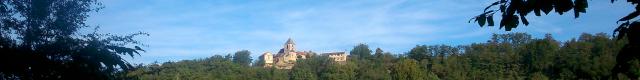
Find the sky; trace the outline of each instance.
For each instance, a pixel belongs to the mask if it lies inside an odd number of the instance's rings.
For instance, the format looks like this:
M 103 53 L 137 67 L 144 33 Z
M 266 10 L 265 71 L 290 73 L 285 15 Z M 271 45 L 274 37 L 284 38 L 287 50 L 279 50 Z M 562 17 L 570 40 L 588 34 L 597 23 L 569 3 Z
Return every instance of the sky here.
M 104 8 L 96 12 L 90 13 L 87 24 L 100 27 L 97 32 L 118 34 L 123 35 L 139 32 L 146 32 L 151 36 L 142 36 L 135 38 L 146 45 L 142 54 L 133 58 L 126 56 L 126 60 L 134 64 L 186 60 L 206 58 L 215 55 L 224 55 L 233 53 L 240 50 L 248 50 L 252 52 L 251 56 L 255 58 L 265 52 L 274 52 L 281 49 L 287 39 L 292 38 L 298 51 L 313 51 L 318 53 L 329 52 L 348 52 L 356 45 L 361 43 L 368 44 L 371 49 L 379 48 L 395 54 L 401 54 L 405 53 L 417 45 L 435 45 L 442 44 L 454 46 L 485 42 L 495 33 L 500 34 L 516 32 L 526 32 L 537 38 L 541 38 L 548 33 L 558 40 L 563 41 L 578 37 L 582 33 L 598 33 L 603 32 L 611 35 L 613 30 L 618 25 L 615 21 L 633 11 L 633 6 L 623 1 L 611 3 L 606 0 L 590 0 L 586 15 L 582 14 L 580 18 L 574 18 L 572 12 L 565 15 L 554 13 L 544 16 L 527 16 L 531 25 L 525 26 L 520 26 L 508 32 L 496 27 L 479 27 L 477 23 L 468 23 L 471 18 L 481 13 L 484 7 L 496 0 L 277 0 L 273 1 L 265 0 L 105 0 L 101 3 Z

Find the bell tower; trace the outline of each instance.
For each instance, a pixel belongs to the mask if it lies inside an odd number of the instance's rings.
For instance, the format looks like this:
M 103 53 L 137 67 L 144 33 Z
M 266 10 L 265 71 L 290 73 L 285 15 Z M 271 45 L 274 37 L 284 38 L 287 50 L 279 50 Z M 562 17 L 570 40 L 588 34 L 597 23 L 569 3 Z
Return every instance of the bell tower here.
M 294 52 L 295 50 L 295 44 L 291 38 L 289 38 L 284 45 L 285 52 Z

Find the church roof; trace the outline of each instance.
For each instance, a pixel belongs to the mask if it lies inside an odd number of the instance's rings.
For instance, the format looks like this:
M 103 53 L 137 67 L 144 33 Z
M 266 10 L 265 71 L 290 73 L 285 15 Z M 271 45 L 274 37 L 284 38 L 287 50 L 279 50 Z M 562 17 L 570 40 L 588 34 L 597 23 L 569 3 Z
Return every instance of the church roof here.
M 291 38 L 288 38 L 288 39 L 285 44 L 285 45 L 288 44 L 294 44 L 295 46 L 295 44 Z
M 305 52 L 296 52 L 298 56 L 299 55 L 307 55 L 307 53 Z

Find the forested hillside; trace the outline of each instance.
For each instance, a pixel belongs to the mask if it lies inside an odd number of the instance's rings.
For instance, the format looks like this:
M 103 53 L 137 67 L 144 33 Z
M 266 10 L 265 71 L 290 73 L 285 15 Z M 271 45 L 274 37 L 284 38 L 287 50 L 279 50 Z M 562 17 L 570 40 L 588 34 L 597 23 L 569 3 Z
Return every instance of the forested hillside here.
M 370 48 L 365 45 L 357 45 L 351 52 L 346 64 L 335 64 L 325 56 L 317 55 L 304 60 L 299 60 L 294 68 L 290 70 L 284 70 L 267 68 L 257 65 L 246 65 L 247 56 L 217 55 L 208 58 L 192 60 L 186 60 L 175 62 L 156 63 L 137 66 L 137 69 L 122 73 L 121 77 L 134 79 L 153 80 L 184 79 L 191 80 L 195 79 L 212 80 L 218 79 L 223 80 L 302 80 L 420 80 L 444 79 L 449 80 L 471 79 L 476 80 L 493 80 L 502 79 L 507 80 L 530 79 L 536 80 L 553 79 L 601 79 L 626 78 L 625 74 L 611 74 L 616 62 L 616 55 L 627 41 L 613 39 L 607 34 L 602 33 L 594 34 L 583 34 L 576 38 L 566 41 L 556 41 L 549 33 L 543 38 L 534 38 L 530 35 L 525 33 L 511 33 L 509 34 L 494 34 L 492 38 L 486 42 L 458 46 L 442 45 L 418 45 L 405 53 L 392 53 L 386 52 L 379 48 Z M 640 74 L 640 60 L 634 60 L 626 63 L 634 64 L 628 75 L 636 76 Z M 250 53 L 245 51 L 238 51 L 236 55 Z

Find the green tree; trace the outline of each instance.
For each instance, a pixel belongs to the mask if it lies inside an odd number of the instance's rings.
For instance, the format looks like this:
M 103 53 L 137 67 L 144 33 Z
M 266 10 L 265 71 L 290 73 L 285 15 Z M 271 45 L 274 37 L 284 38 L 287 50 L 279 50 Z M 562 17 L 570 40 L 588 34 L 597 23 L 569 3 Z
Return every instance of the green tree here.
M 358 62 L 358 67 L 357 76 L 358 80 L 390 80 L 391 78 L 391 76 L 389 72 L 388 73 L 388 68 L 383 65 L 385 64 L 379 61 L 365 60 Z
M 287 70 L 271 69 L 271 74 L 273 74 L 273 75 L 270 80 L 285 80 L 290 79 L 290 75 L 287 73 L 291 72 Z
M 431 61 L 431 58 L 433 55 L 428 46 L 424 45 L 417 45 L 417 46 L 411 49 L 408 53 L 408 57 L 412 59 L 420 61 L 424 60 L 428 60 Z
M 209 58 L 190 60 L 186 60 L 175 62 L 166 62 L 161 65 L 141 65 L 137 66 L 136 70 L 130 71 L 125 75 L 134 79 L 230 79 L 253 80 L 261 79 L 280 80 L 290 79 L 297 80 L 301 79 L 360 80 L 419 79 L 419 80 L 450 79 L 456 80 L 463 79 L 486 79 L 490 80 L 503 79 L 510 80 L 533 79 L 611 79 L 615 78 L 624 79 L 637 79 L 632 77 L 627 77 L 627 74 L 616 74 L 609 72 L 614 68 L 616 52 L 620 51 L 626 43 L 623 41 L 617 41 L 603 33 L 593 34 L 582 34 L 579 38 L 566 41 L 556 41 L 551 35 L 547 35 L 543 38 L 531 38 L 529 34 L 523 33 L 510 33 L 506 34 L 495 34 L 489 42 L 481 43 L 475 43 L 468 45 L 463 45 L 455 47 L 446 45 L 419 45 L 426 47 L 425 52 L 436 55 L 428 57 L 433 60 L 425 59 L 421 61 L 402 56 L 394 55 L 388 52 L 384 52 L 379 48 L 376 53 L 382 54 L 370 59 L 350 59 L 344 63 L 336 63 L 330 60 L 327 55 L 311 56 L 306 59 L 299 59 L 293 69 L 289 70 L 283 69 L 265 68 L 258 66 L 248 67 L 244 67 L 221 55 L 215 55 Z M 629 72 L 632 76 L 639 73 L 637 66 L 640 61 L 635 60 L 628 63 L 632 65 Z
M 358 79 L 367 80 L 390 80 L 391 78 L 390 71 L 389 73 L 390 65 L 393 65 L 393 62 L 394 56 L 387 52 L 385 52 L 380 48 L 376 48 L 374 56 L 373 55 L 374 58 L 370 60 L 362 60 L 359 62 L 357 62 L 360 68 L 358 70 Z
M 400 59 L 394 66 L 392 72 L 393 76 L 392 74 L 394 80 L 423 80 L 430 79 L 430 80 L 439 79 L 434 74 L 430 73 L 423 72 L 424 70 L 420 68 L 419 67 L 417 61 L 412 59 Z
M 357 65 L 354 64 L 356 63 L 348 63 L 342 64 L 332 63 L 327 65 L 325 66 L 327 66 L 321 73 L 321 79 L 326 80 L 356 80 L 356 75 L 357 75 L 356 71 Z
M 536 16 L 541 16 L 541 12 L 548 14 L 553 10 L 561 15 L 573 9 L 575 19 L 578 18 L 580 13 L 585 13 L 588 6 L 587 0 L 497 0 L 495 2 L 485 8 L 484 9 L 483 13 L 473 18 L 472 19 L 480 25 L 481 28 L 484 24 L 488 24 L 488 26 L 494 26 L 493 15 L 496 13 L 501 13 L 502 18 L 500 21 L 500 28 L 504 27 L 506 31 L 510 31 L 512 28 L 516 28 L 521 22 L 525 25 L 528 25 L 529 23 L 526 17 L 529 13 L 534 12 Z M 638 35 L 640 32 L 640 21 L 635 17 L 640 16 L 640 1 L 636 0 L 627 0 L 630 4 L 635 5 L 636 9 L 630 13 L 626 16 L 619 19 L 616 23 L 621 24 L 614 30 L 614 36 L 619 40 L 623 39 L 627 39 L 628 42 L 623 49 L 619 53 L 616 58 L 616 65 L 612 73 L 622 73 L 629 74 L 629 69 L 632 64 L 628 64 L 629 61 L 636 59 L 640 59 L 640 55 L 634 54 L 635 52 L 639 52 L 640 48 L 640 35 Z M 635 78 L 640 77 L 640 75 L 626 75 L 629 77 Z M 612 3 L 617 0 L 611 0 Z
M 250 55 L 251 53 L 250 51 L 246 50 L 240 50 L 242 51 L 238 51 L 234 53 L 233 60 L 234 63 L 239 64 L 243 66 L 250 66 L 252 60 Z
M 317 67 L 312 65 L 313 62 L 310 61 L 308 61 L 312 59 L 304 59 L 296 62 L 296 64 L 292 69 L 291 73 L 291 77 L 289 77 L 293 80 L 318 80 L 318 78 L 315 71 L 313 67 Z
M 102 34 L 94 32 L 86 34 L 77 31 L 83 28 L 90 27 L 85 21 L 89 15 L 88 12 L 96 11 L 101 8 L 100 3 L 95 0 L 2 0 L 0 3 L 0 50 L 0 65 L 0 79 L 42 79 L 46 80 L 53 79 L 84 79 L 88 80 L 105 79 L 112 79 L 116 77 L 116 72 L 130 69 L 134 67 L 122 58 L 122 56 L 133 56 L 144 50 L 140 48 L 142 44 L 132 38 L 139 35 L 149 35 L 145 33 L 137 33 L 124 36 L 120 36 L 109 34 Z
M 560 48 L 560 43 L 553 39 L 550 34 L 547 34 L 544 39 L 540 39 L 534 40 L 530 43 L 524 45 L 523 48 L 520 53 L 521 53 L 523 57 L 523 61 L 525 68 L 527 68 L 532 75 L 537 76 L 543 75 L 541 74 L 534 74 L 532 73 L 540 72 L 548 74 L 550 74 L 554 73 L 551 67 L 554 66 L 552 62 L 556 60 L 557 53 Z M 546 75 L 549 76 L 551 75 Z
M 256 61 L 255 59 L 253 66 L 261 67 L 265 65 L 264 61 L 265 63 L 265 61 L 263 57 L 264 57 L 264 55 L 260 55 L 257 59 Z
M 384 51 L 382 49 L 378 48 L 376 48 L 374 55 L 374 57 L 378 57 L 377 58 L 383 55 L 384 53 Z
M 371 52 L 373 52 L 368 48 L 370 47 L 366 44 L 359 44 L 353 48 L 350 52 L 351 55 L 357 57 L 355 58 L 365 59 L 369 58 L 371 56 Z

